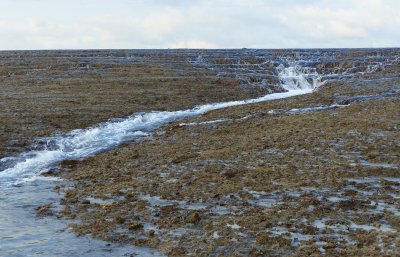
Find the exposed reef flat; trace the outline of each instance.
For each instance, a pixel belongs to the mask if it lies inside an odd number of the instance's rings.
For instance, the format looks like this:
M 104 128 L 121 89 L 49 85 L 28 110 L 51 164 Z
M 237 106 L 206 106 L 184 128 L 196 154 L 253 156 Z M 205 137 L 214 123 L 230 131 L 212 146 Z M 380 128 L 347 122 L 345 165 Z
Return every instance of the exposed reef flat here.
M 239 82 L 231 78 L 217 77 L 205 69 L 194 69 L 192 64 L 181 60 L 179 53 L 166 53 L 166 57 L 150 51 L 31 51 L 19 52 L 0 52 L 0 158 L 17 154 L 26 149 L 31 139 L 95 125 L 113 118 L 125 117 L 133 113 L 157 110 L 176 110 L 188 108 L 201 103 L 244 99 L 262 95 L 264 90 L 241 90 Z
M 311 113 L 268 115 L 269 110 L 333 103 L 328 100 L 334 92 L 340 92 L 339 86 L 328 86 L 314 94 L 243 107 L 235 107 L 211 113 L 189 122 L 201 122 L 219 119 L 230 119 L 225 122 L 187 126 L 172 125 L 163 129 L 165 134 L 92 158 L 68 167 L 64 177 L 78 181 L 75 188 L 66 192 L 64 215 L 82 220 L 83 224 L 73 227 L 78 234 L 90 234 L 103 239 L 129 242 L 140 245 L 149 245 L 159 249 L 171 256 L 185 255 L 191 253 L 197 256 L 292 255 L 296 256 L 314 254 L 364 256 L 370 254 L 381 256 L 391 256 L 399 251 L 400 208 L 399 201 L 400 133 L 399 97 L 353 104 L 348 107 Z M 88 197 L 100 199 L 104 201 L 82 204 Z
M 65 208 L 60 214 L 80 222 L 70 226 L 79 235 L 89 234 L 95 238 L 156 248 L 170 256 L 317 256 L 325 254 L 329 256 L 394 256 L 399 253 L 400 223 L 400 135 L 399 131 L 400 121 L 400 66 L 396 57 L 399 53 L 394 50 L 327 51 L 327 57 L 341 55 L 332 61 L 324 59 L 324 52 L 309 50 L 307 58 L 318 74 L 326 74 L 324 84 L 312 94 L 212 111 L 202 116 L 170 124 L 154 132 L 151 137 L 81 161 L 63 161 L 58 175 L 76 182 L 74 187 L 57 187 L 58 191 L 65 193 L 61 202 Z M 217 94 L 225 94 L 224 87 L 210 93 L 206 101 L 226 101 L 221 97 L 245 98 L 280 90 L 266 85 L 275 83 L 275 78 L 257 76 L 257 70 L 264 65 L 274 69 L 280 64 L 266 64 L 255 51 L 251 54 L 240 50 L 219 54 L 218 61 L 211 61 L 204 56 L 213 52 L 196 53 L 193 62 L 185 61 L 194 67 L 187 69 L 200 74 L 210 74 L 210 81 L 216 81 L 222 77 L 228 80 L 233 92 L 241 92 L 227 96 Z M 221 70 L 242 70 L 247 66 L 247 73 L 239 78 L 221 74 Z M 299 59 L 299 53 L 272 51 L 274 55 Z M 170 108 L 184 108 L 200 102 L 194 101 L 176 104 Z M 384 67 L 371 60 L 378 57 L 391 62 Z M 248 62 L 238 63 L 235 54 Z M 152 106 L 144 105 L 141 110 L 153 110 Z

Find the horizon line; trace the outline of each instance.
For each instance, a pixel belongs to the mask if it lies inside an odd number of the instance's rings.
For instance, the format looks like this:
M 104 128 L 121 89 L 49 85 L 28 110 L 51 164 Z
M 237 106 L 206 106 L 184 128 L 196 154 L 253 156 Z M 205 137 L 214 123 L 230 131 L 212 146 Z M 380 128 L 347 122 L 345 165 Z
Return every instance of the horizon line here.
M 0 52 L 6 52 L 29 51 L 104 51 L 117 50 L 121 51 L 144 50 L 330 50 L 361 49 L 399 49 L 400 46 L 384 46 L 382 47 L 304 47 L 282 48 L 268 48 L 246 47 L 237 47 L 215 48 L 65 48 L 33 49 L 10 49 L 4 50 L 0 49 Z

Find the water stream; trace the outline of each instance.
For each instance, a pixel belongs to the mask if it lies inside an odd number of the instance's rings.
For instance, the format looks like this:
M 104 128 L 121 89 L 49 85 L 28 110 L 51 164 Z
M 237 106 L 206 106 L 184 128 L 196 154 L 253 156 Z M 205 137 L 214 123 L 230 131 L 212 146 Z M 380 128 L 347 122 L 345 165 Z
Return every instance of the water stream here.
M 56 185 L 64 182 L 39 176 L 44 172 L 56 167 L 62 160 L 79 160 L 117 147 L 122 144 L 148 135 L 154 130 L 169 123 L 187 118 L 198 116 L 210 111 L 228 107 L 254 103 L 311 93 L 319 85 L 317 79 L 311 84 L 307 79 L 307 74 L 301 73 L 301 69 L 289 67 L 280 69 L 279 74 L 282 81 L 282 86 L 287 92 L 270 94 L 254 99 L 200 105 L 190 109 L 170 112 L 158 112 L 138 113 L 124 119 L 114 120 L 85 129 L 74 130 L 66 134 L 58 135 L 37 139 L 37 147 L 33 150 L 14 157 L 2 158 L 0 164 L 0 256 L 74 256 L 80 254 L 87 256 L 122 256 L 136 253 L 142 256 L 163 256 L 158 252 L 150 249 L 110 244 L 88 238 L 79 238 L 68 232 L 67 221 L 53 217 L 43 219 L 36 216 L 34 207 L 51 202 L 58 202 L 60 196 L 51 190 Z
M 137 113 L 123 119 L 116 119 L 85 129 L 74 130 L 69 133 L 36 139 L 37 145 L 33 150 L 23 153 L 18 156 L 0 159 L 0 256 L 127 256 L 134 254 L 141 256 L 164 256 L 159 252 L 151 249 L 112 244 L 87 237 L 77 237 L 67 230 L 67 221 L 56 217 L 37 218 L 34 208 L 43 204 L 58 202 L 60 196 L 52 190 L 55 186 L 66 182 L 39 176 L 44 172 L 57 167 L 60 162 L 66 160 L 80 160 L 115 148 L 124 143 L 148 136 L 153 131 L 169 123 L 201 115 L 212 110 L 284 98 L 311 93 L 325 82 L 315 69 L 309 69 L 298 64 L 288 65 L 276 65 L 275 76 L 280 85 L 285 92 L 270 94 L 254 99 L 200 105 L 190 109 L 168 112 L 157 111 L 144 113 Z M 206 65 L 203 58 L 196 61 L 195 65 Z M 327 74 L 325 81 L 333 76 Z

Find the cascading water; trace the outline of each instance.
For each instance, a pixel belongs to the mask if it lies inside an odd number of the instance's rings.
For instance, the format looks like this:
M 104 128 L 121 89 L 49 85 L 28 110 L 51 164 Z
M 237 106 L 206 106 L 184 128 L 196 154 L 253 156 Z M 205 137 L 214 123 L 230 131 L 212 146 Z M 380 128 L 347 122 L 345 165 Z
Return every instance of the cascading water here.
M 255 103 L 298 95 L 310 93 L 321 85 L 321 81 L 320 77 L 316 72 L 312 72 L 297 65 L 285 67 L 279 66 L 277 70 L 281 85 L 288 92 L 270 94 L 254 99 L 200 105 L 190 109 L 171 112 L 153 112 L 136 114 L 124 119 L 117 121 L 112 121 L 93 127 L 86 129 L 75 130 L 63 135 L 57 135 L 41 140 L 46 142 L 44 149 L 31 151 L 16 157 L 0 159 L 0 163 L 5 169 L 0 172 L 0 183 L 19 183 L 32 180 L 32 178 L 53 167 L 63 160 L 78 160 L 114 148 L 123 143 L 129 141 L 148 135 L 149 132 L 171 122 L 201 115 L 210 111 L 227 107 Z
M 364 79 L 364 74 L 372 74 L 377 71 L 389 72 L 383 76 L 378 73 L 380 79 L 399 75 L 392 66 L 398 67 L 400 60 L 397 49 L 381 49 L 378 54 L 366 55 L 371 50 L 293 50 L 277 51 L 254 49 L 230 50 L 222 49 L 220 50 L 192 50 L 183 52 L 179 50 L 159 51 L 128 51 L 125 55 L 131 58 L 111 58 L 95 57 L 96 61 L 114 62 L 118 64 L 122 61 L 165 63 L 173 63 L 171 69 L 180 70 L 180 74 L 185 74 L 189 62 L 195 68 L 222 78 L 241 79 L 246 83 L 253 83 L 255 87 L 277 85 L 279 81 L 280 86 L 288 92 L 276 93 L 254 99 L 202 105 L 191 109 L 173 112 L 160 112 L 138 113 L 124 119 L 113 120 L 90 128 L 77 130 L 61 135 L 56 135 L 35 140 L 37 144 L 31 150 L 16 157 L 4 158 L 0 160 L 0 256 L 74 256 L 78 255 L 89 256 L 128 256 L 133 253 L 142 256 L 163 256 L 159 252 L 148 249 L 131 248 L 119 245 L 112 245 L 86 237 L 77 239 L 72 233 L 65 233 L 68 222 L 53 216 L 38 220 L 35 214 L 34 207 L 45 204 L 58 202 L 60 196 L 51 190 L 61 182 L 39 175 L 44 171 L 54 168 L 63 160 L 79 160 L 117 147 L 122 143 L 148 136 L 152 131 L 170 122 L 200 115 L 212 110 L 233 106 L 253 103 L 310 93 L 317 89 L 326 81 L 346 79 Z M 338 108 L 338 105 L 311 108 L 291 109 L 288 113 L 303 113 L 323 109 Z M 83 59 L 93 63 L 94 58 L 88 55 Z M 65 57 L 67 53 L 56 53 Z M 187 57 L 182 61 L 179 57 Z
M 296 90 L 300 89 L 305 90 L 312 88 L 312 89 L 316 89 L 320 87 L 323 83 L 321 81 L 322 78 L 320 74 L 317 73 L 315 69 L 303 67 L 296 63 L 292 63 L 286 67 L 282 64 L 277 67 L 278 77 L 281 83 L 282 87 L 288 90 Z
M 317 74 L 303 74 L 300 66 L 278 69 L 278 75 L 282 86 L 288 92 L 270 94 L 254 99 L 200 105 L 190 109 L 171 112 L 158 112 L 138 113 L 124 119 L 114 120 L 90 128 L 75 130 L 63 135 L 57 135 L 37 140 L 38 146 L 32 150 L 15 157 L 4 158 L 0 160 L 0 219 L 6 223 L 0 225 L 0 256 L 24 256 L 29 255 L 52 256 L 74 256 L 80 254 L 87 256 L 124 256 L 128 253 L 133 253 L 142 256 L 164 256 L 160 253 L 146 248 L 106 245 L 106 243 L 88 238 L 84 240 L 76 238 L 73 234 L 64 232 L 67 222 L 54 218 L 36 219 L 33 213 L 33 207 L 53 201 L 59 196 L 50 190 L 58 183 L 40 175 L 44 172 L 57 166 L 62 160 L 78 160 L 115 148 L 123 143 L 148 136 L 150 132 L 171 122 L 201 115 L 210 111 L 227 107 L 255 103 L 309 93 L 320 86 Z M 312 83 L 308 82 L 310 78 L 314 79 Z M 68 247 L 59 246 L 64 245 Z

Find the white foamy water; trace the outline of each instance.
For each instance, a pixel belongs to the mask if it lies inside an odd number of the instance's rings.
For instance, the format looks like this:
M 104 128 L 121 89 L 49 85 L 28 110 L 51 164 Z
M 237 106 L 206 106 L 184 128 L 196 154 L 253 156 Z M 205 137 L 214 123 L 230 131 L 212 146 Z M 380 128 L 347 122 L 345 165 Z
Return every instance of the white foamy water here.
M 63 135 L 54 136 L 43 139 L 45 143 L 44 149 L 31 151 L 24 153 L 17 157 L 9 158 L 3 158 L 0 162 L 7 168 L 0 172 L 0 181 L 9 184 L 22 183 L 54 167 L 60 162 L 64 160 L 78 160 L 114 148 L 123 143 L 129 141 L 148 135 L 151 131 L 169 123 L 187 118 L 198 116 L 210 111 L 235 106 L 256 103 L 310 93 L 321 85 L 320 81 L 315 73 L 311 74 L 312 83 L 310 80 L 310 74 L 303 73 L 305 70 L 298 66 L 292 67 L 280 67 L 278 73 L 282 83 L 282 87 L 288 92 L 270 94 L 258 98 L 245 100 L 206 104 L 195 107 L 187 110 L 139 113 L 117 121 L 111 121 L 86 129 L 75 130 Z
M 127 52 L 131 57 L 115 57 L 109 52 L 107 57 L 87 55 L 79 58 L 81 61 L 110 65 L 128 62 L 151 62 L 171 65 L 166 67 L 178 70 L 184 74 L 188 62 L 192 61 L 195 67 L 202 71 L 207 70 L 217 76 L 237 79 L 244 88 L 274 87 L 278 83 L 289 92 L 269 95 L 255 99 L 202 105 L 191 109 L 174 112 L 160 112 L 138 113 L 124 119 L 113 120 L 82 130 L 75 130 L 65 134 L 36 139 L 37 146 L 17 157 L 4 158 L 0 160 L 0 256 L 45 256 L 132 256 L 164 256 L 159 252 L 152 249 L 135 247 L 98 241 L 88 237 L 78 237 L 68 232 L 67 225 L 72 221 L 60 219 L 55 216 L 37 219 L 34 208 L 40 205 L 54 203 L 56 212 L 60 206 L 57 205 L 61 196 L 51 190 L 57 185 L 68 185 L 69 181 L 58 181 L 53 178 L 40 176 L 41 173 L 58 166 L 62 160 L 79 160 L 117 147 L 121 144 L 149 135 L 154 130 L 170 122 L 201 115 L 209 111 L 222 108 L 265 101 L 310 93 L 326 81 L 338 80 L 351 78 L 355 81 L 368 82 L 374 80 L 385 80 L 397 74 L 390 70 L 391 66 L 400 64 L 397 49 L 394 56 L 394 49 L 382 50 L 383 55 L 372 53 L 369 57 L 362 51 L 350 56 L 347 51 L 326 50 L 286 51 L 282 56 L 274 51 L 250 50 L 193 50 L 188 51 L 172 50 L 159 52 L 151 50 Z M 238 211 L 235 206 L 216 206 L 208 211 L 218 215 L 224 215 Z M 194 210 L 206 208 L 208 203 L 191 203 L 177 202 L 181 208 Z M 267 208 L 275 203 L 264 195 L 258 195 L 253 203 Z M 329 109 L 337 106 L 320 106 L 303 109 L 291 109 L 290 114 Z M 389 73 L 383 77 L 357 76 L 384 70 L 387 66 Z M 377 211 L 382 212 L 387 210 L 398 213 L 397 209 L 390 209 L 386 203 L 378 203 Z M 163 199 L 145 196 L 150 204 L 163 203 Z M 216 124 L 223 121 L 217 120 L 212 122 L 192 123 L 188 125 Z M 145 223 L 145 229 L 156 229 Z M 69 57 L 70 53 L 63 53 L 61 57 Z M 325 242 L 317 241 L 316 245 L 322 246 Z M 178 229 L 171 233 L 184 234 Z M 212 235 L 216 239 L 220 237 L 217 232 Z M 185 58 L 176 58 L 185 53 Z M 293 57 L 298 63 L 292 63 Z M 143 58 L 143 54 L 151 58 Z M 248 56 L 256 57 L 249 60 Z M 295 238 L 301 239 L 296 233 Z M 279 204 L 279 197 L 275 204 Z
M 293 62 L 288 68 L 283 65 L 278 66 L 277 68 L 279 80 L 280 80 L 285 89 L 290 90 L 307 90 L 311 88 L 317 88 L 321 86 L 324 82 L 321 82 L 322 76 L 315 71 L 317 70 L 310 68 L 306 68 L 299 65 Z
M 0 160 L 0 256 L 10 256 L 14 257 L 25 256 L 75 256 L 79 255 L 90 256 L 158 256 L 165 256 L 156 250 L 125 245 L 111 244 L 101 241 L 94 240 L 89 237 L 79 238 L 66 229 L 68 221 L 52 217 L 44 219 L 38 219 L 35 215 L 33 209 L 39 205 L 58 202 L 60 197 L 54 192 L 50 192 L 52 188 L 60 183 L 57 179 L 40 176 L 43 172 L 56 167 L 62 160 L 79 160 L 117 147 L 123 143 L 149 136 L 152 131 L 171 122 L 201 115 L 210 111 L 228 107 L 254 103 L 311 93 L 319 84 L 310 84 L 306 78 L 306 74 L 302 75 L 299 70 L 293 70 L 289 68 L 282 68 L 279 75 L 286 76 L 282 85 L 288 92 L 272 94 L 253 99 L 201 105 L 190 109 L 171 112 L 158 112 L 138 113 L 124 119 L 113 120 L 85 129 L 74 130 L 66 134 L 37 139 L 38 144 L 34 150 L 23 153 L 17 157 L 8 157 Z M 185 206 L 189 208 L 204 208 L 201 206 Z M 214 210 L 218 213 L 222 213 L 226 210 Z

